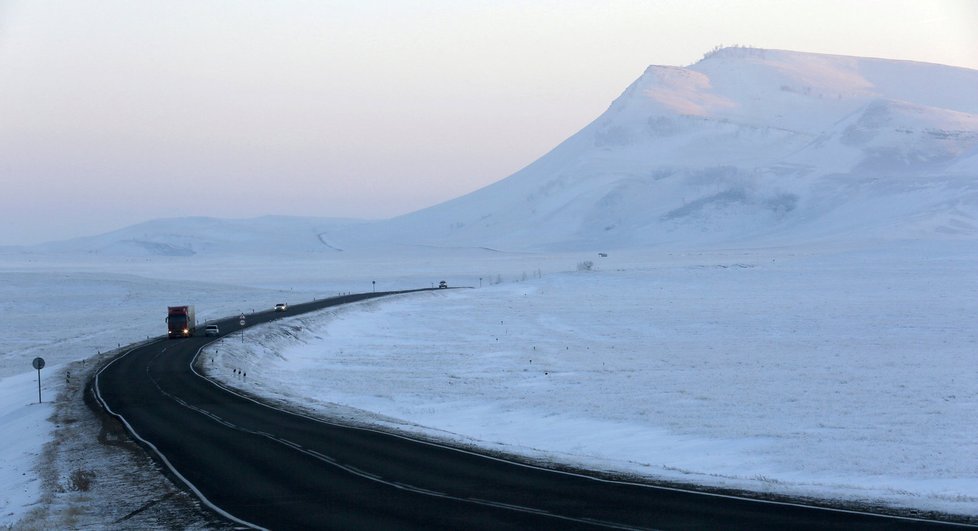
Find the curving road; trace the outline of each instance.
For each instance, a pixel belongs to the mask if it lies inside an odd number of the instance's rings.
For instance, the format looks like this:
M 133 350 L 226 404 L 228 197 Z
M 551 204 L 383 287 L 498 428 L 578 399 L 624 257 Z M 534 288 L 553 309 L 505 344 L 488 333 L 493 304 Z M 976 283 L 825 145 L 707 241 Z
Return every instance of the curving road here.
M 106 410 L 120 419 L 143 446 L 207 505 L 230 520 L 255 528 L 280 529 L 595 529 L 946 529 L 954 526 L 924 520 L 886 517 L 844 510 L 832 510 L 600 479 L 582 474 L 554 471 L 368 429 L 344 426 L 279 410 L 230 391 L 198 374 L 192 367 L 201 348 L 216 338 L 196 337 L 178 340 L 162 339 L 131 349 L 102 368 L 92 381 L 96 397 Z M 293 306 L 285 313 L 264 312 L 247 316 L 247 326 L 294 314 L 400 292 L 351 295 Z M 218 323 L 224 335 L 241 330 L 236 317 Z

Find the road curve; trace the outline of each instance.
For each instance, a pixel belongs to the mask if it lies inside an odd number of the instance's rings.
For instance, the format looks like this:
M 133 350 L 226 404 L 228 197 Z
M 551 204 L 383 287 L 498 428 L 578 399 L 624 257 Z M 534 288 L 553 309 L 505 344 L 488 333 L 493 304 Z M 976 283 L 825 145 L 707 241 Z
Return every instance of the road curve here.
M 130 349 L 97 372 L 91 385 L 99 404 L 122 421 L 136 440 L 174 476 L 213 510 L 232 521 L 258 529 L 658 529 L 949 529 L 953 524 L 743 498 L 603 479 L 582 474 L 554 471 L 370 429 L 350 427 L 279 410 L 225 388 L 197 373 L 192 366 L 202 347 L 217 338 L 195 337 L 176 340 L 161 339 Z M 355 294 L 293 306 L 283 314 L 270 311 L 247 315 L 247 327 L 289 315 L 401 292 Z M 217 322 L 225 335 L 241 330 L 237 317 Z

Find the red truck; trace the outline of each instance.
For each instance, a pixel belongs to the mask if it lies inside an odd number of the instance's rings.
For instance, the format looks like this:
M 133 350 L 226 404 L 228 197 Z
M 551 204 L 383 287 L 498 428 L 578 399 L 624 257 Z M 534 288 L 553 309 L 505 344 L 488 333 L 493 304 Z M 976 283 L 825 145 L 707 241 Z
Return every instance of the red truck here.
M 191 305 L 187 306 L 169 306 L 166 320 L 168 328 L 168 337 L 171 338 L 189 337 L 194 335 L 196 326 L 194 306 Z

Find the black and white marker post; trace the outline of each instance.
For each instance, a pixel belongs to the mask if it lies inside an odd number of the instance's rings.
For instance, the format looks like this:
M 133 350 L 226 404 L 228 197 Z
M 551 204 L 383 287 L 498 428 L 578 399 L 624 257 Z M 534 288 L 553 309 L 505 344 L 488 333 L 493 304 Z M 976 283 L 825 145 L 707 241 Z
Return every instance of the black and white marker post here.
M 41 386 L 40 371 L 45 365 L 44 359 L 40 357 L 35 357 L 32 363 L 33 367 L 38 371 L 38 401 L 39 405 L 42 401 L 41 396 Z

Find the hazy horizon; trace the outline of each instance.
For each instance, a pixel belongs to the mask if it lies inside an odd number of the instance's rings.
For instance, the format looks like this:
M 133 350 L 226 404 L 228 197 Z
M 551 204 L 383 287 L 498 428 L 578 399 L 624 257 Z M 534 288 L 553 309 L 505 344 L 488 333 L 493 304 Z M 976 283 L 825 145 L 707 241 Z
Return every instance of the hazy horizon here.
M 468 193 L 510 175 L 541 156 L 594 119 L 650 64 L 689 65 L 720 44 L 932 62 L 978 70 L 978 4 L 962 1 L 926 2 L 771 2 L 646 5 L 640 2 L 497 2 L 397 4 L 378 2 L 336 2 L 331 4 L 234 2 L 0 2 L 0 163 L 5 189 L 0 201 L 8 220 L 0 231 L 0 245 L 30 244 L 95 234 L 162 217 L 204 216 L 239 218 L 279 215 L 381 219 L 407 213 Z

